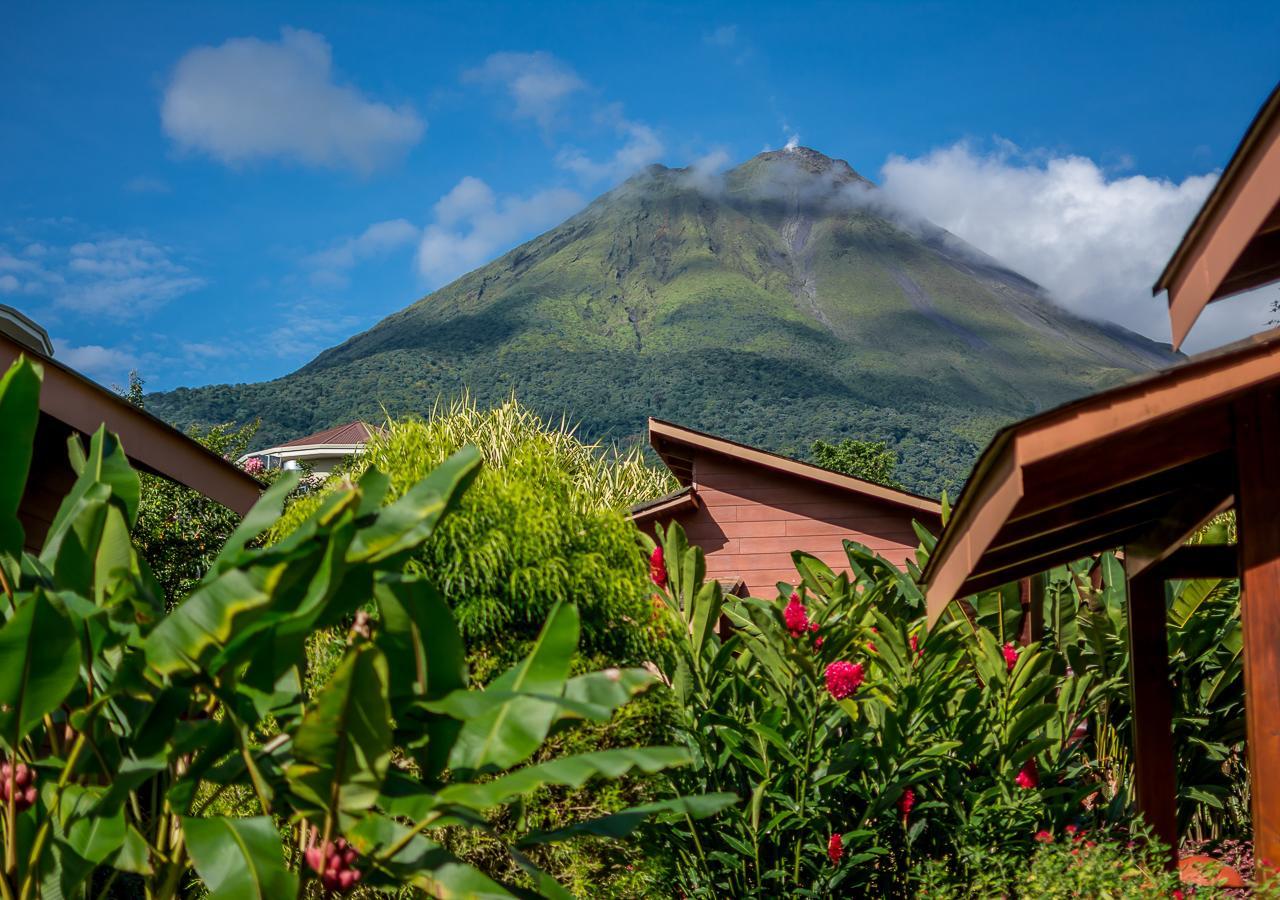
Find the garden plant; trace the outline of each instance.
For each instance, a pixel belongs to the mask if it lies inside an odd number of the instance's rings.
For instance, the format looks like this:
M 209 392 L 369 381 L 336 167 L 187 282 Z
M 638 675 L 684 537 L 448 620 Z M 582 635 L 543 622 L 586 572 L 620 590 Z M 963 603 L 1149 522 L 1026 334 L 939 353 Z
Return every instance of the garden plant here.
M 618 748 L 527 763 L 550 736 L 586 721 L 602 721 L 655 680 L 640 668 L 569 674 L 579 638 L 579 611 L 571 602 L 554 605 L 525 656 L 479 691 L 469 685 L 463 642 L 450 611 L 429 579 L 405 573 L 405 565 L 460 500 L 482 466 L 478 453 L 461 449 L 385 506 L 388 478 L 374 468 L 326 496 L 289 537 L 264 548 L 248 545 L 276 520 L 294 479 L 279 480 L 236 528 L 195 588 L 166 614 L 164 594 L 128 535 L 138 513 L 139 481 L 116 438 L 100 429 L 86 449 L 74 438 L 68 448 L 77 477 L 38 552 L 29 551 L 17 514 L 31 460 L 42 370 L 20 359 L 0 383 L 0 611 L 0 741 L 4 754 L 3 862 L 0 895 L 6 898 L 113 896 L 172 897 L 196 889 L 213 897 L 285 898 L 317 893 L 415 888 L 436 896 L 565 896 L 564 889 L 530 862 L 523 848 L 581 833 L 621 837 L 649 816 L 700 817 L 733 802 L 731 796 L 676 798 L 543 832 L 525 832 L 506 849 L 524 872 L 521 884 L 498 882 L 451 855 L 437 838 L 442 829 L 488 829 L 487 812 L 519 803 L 534 788 L 661 770 L 689 762 L 687 750 L 671 747 Z M 324 684 L 308 691 L 306 637 L 329 627 L 343 629 L 346 649 Z
M 797 551 L 795 584 L 780 583 L 776 598 L 732 598 L 706 576 L 703 555 L 675 524 L 642 541 L 663 603 L 668 642 L 660 667 L 678 697 L 679 733 L 696 764 L 668 775 L 680 791 L 733 791 L 747 802 L 722 814 L 713 831 L 690 822 L 664 830 L 680 889 L 690 896 L 1168 896 L 1178 879 L 1162 872 L 1163 853 L 1134 818 L 1127 671 L 1123 569 L 1113 553 L 1052 571 L 1044 581 L 1042 632 L 1033 635 L 1015 585 L 954 604 L 930 630 L 917 578 L 935 539 L 921 528 L 917 559 L 903 570 L 858 544 L 846 543 L 849 572 L 837 574 L 816 558 Z M 1175 678 L 1180 820 L 1186 838 L 1247 838 L 1247 783 L 1243 770 L 1238 589 L 1233 582 L 1187 581 L 1170 584 L 1170 643 Z M 1226 535 L 1215 527 L 1199 538 L 1220 541 Z

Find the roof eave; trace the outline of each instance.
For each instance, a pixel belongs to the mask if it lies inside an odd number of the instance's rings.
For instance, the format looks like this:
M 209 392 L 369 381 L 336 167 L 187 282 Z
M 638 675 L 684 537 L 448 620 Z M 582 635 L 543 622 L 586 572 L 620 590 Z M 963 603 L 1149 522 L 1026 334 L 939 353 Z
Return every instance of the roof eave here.
M 665 441 L 728 457 L 753 464 L 778 472 L 910 509 L 920 513 L 936 517 L 941 515 L 941 505 L 938 501 L 902 490 L 859 479 L 703 432 L 651 417 L 649 421 L 650 442 L 670 469 L 671 465 L 660 444 Z
M 1179 347 L 1207 304 L 1261 285 L 1223 290 L 1234 264 L 1275 207 L 1280 185 L 1280 85 L 1276 86 L 1259 110 L 1223 172 L 1154 285 L 1153 295 L 1167 290 L 1174 349 Z

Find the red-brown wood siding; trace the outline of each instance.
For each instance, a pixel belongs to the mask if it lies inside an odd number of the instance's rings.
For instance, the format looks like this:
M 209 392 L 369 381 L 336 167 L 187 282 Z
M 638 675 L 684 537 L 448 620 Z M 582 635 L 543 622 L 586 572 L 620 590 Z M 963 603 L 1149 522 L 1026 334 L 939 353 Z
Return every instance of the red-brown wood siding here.
M 728 583 L 742 578 L 752 596 L 773 597 L 778 581 L 793 583 L 799 580 L 790 556 L 793 549 L 810 552 L 838 571 L 848 569 L 842 542 L 847 539 L 862 543 L 902 567 L 918 543 L 911 524 L 914 517 L 936 532 L 941 522 L 927 514 L 709 453 L 697 452 L 694 459 L 694 480 L 699 505 L 697 510 L 677 517 L 691 540 L 706 552 L 708 575 Z

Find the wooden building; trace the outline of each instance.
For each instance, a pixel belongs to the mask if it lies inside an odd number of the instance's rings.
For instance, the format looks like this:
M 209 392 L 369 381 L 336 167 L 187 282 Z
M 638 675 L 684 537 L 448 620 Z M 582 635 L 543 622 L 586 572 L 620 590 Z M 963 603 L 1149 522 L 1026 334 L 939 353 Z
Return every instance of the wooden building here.
M 364 446 L 371 436 L 378 431 L 377 427 L 361 421 L 354 421 L 289 441 L 280 445 L 247 454 L 240 459 L 241 464 L 252 458 L 259 458 L 267 470 L 282 468 L 288 469 L 308 467 L 312 476 L 319 478 L 327 477 L 338 466 L 350 458 L 363 452 Z
M 1104 550 L 1124 547 L 1135 741 L 1134 757 L 1138 807 L 1157 834 L 1177 847 L 1171 687 L 1169 679 L 1165 580 L 1176 577 L 1241 577 L 1247 749 L 1251 783 L 1255 858 L 1280 863 L 1280 400 L 1280 328 L 1198 357 L 1165 371 L 1038 415 L 1001 431 L 982 454 L 924 571 L 930 618 L 934 621 L 951 601 Z M 1206 303 L 1280 279 L 1280 88 L 1267 101 L 1155 288 L 1168 291 L 1174 337 L 1180 343 Z M 1237 511 L 1238 545 L 1188 546 L 1186 541 L 1209 517 L 1229 507 Z
M 708 575 L 731 587 L 741 584 L 750 595 L 773 597 L 778 582 L 795 582 L 798 578 L 790 555 L 793 550 L 808 551 L 838 571 L 848 566 L 842 543 L 846 539 L 861 543 L 902 567 L 919 543 L 912 526 L 913 518 L 936 534 L 941 524 L 939 503 L 929 498 L 855 478 L 663 421 L 649 419 L 649 441 L 683 487 L 678 492 L 632 509 L 633 520 L 651 532 L 655 523 L 681 522 L 690 540 L 705 550 Z
M 116 394 L 100 386 L 52 358 L 50 345 L 43 331 L 15 311 L 0 306 L 0 374 L 24 354 L 43 368 L 35 447 L 25 492 L 18 511 L 28 549 L 38 550 L 63 498 L 70 491 L 76 476 L 69 463 L 67 440 L 78 434 L 87 446 L 89 437 L 103 425 L 117 435 L 133 467 L 183 484 L 243 515 L 258 498 L 263 485 L 232 463 Z

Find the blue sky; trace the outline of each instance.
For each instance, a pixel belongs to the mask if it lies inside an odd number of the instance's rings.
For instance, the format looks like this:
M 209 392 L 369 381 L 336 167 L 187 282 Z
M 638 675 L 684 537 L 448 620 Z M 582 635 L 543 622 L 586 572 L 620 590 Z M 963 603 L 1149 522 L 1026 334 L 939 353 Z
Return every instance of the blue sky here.
M 847 160 L 905 207 L 927 216 L 1047 285 L 1065 304 L 1087 315 L 1106 315 L 1167 341 L 1159 303 L 1144 292 L 1277 76 L 1280 3 L 1209 4 L 846 3 L 834 4 L 288 4 L 6 4 L 0 15 L 0 297 L 47 324 L 63 358 L 106 383 L 121 382 L 137 366 L 153 388 L 274 378 L 485 260 L 554 224 L 643 164 L 723 166 L 793 140 Z M 1200 347 L 1254 329 L 1263 314 L 1259 304 L 1202 326 Z

